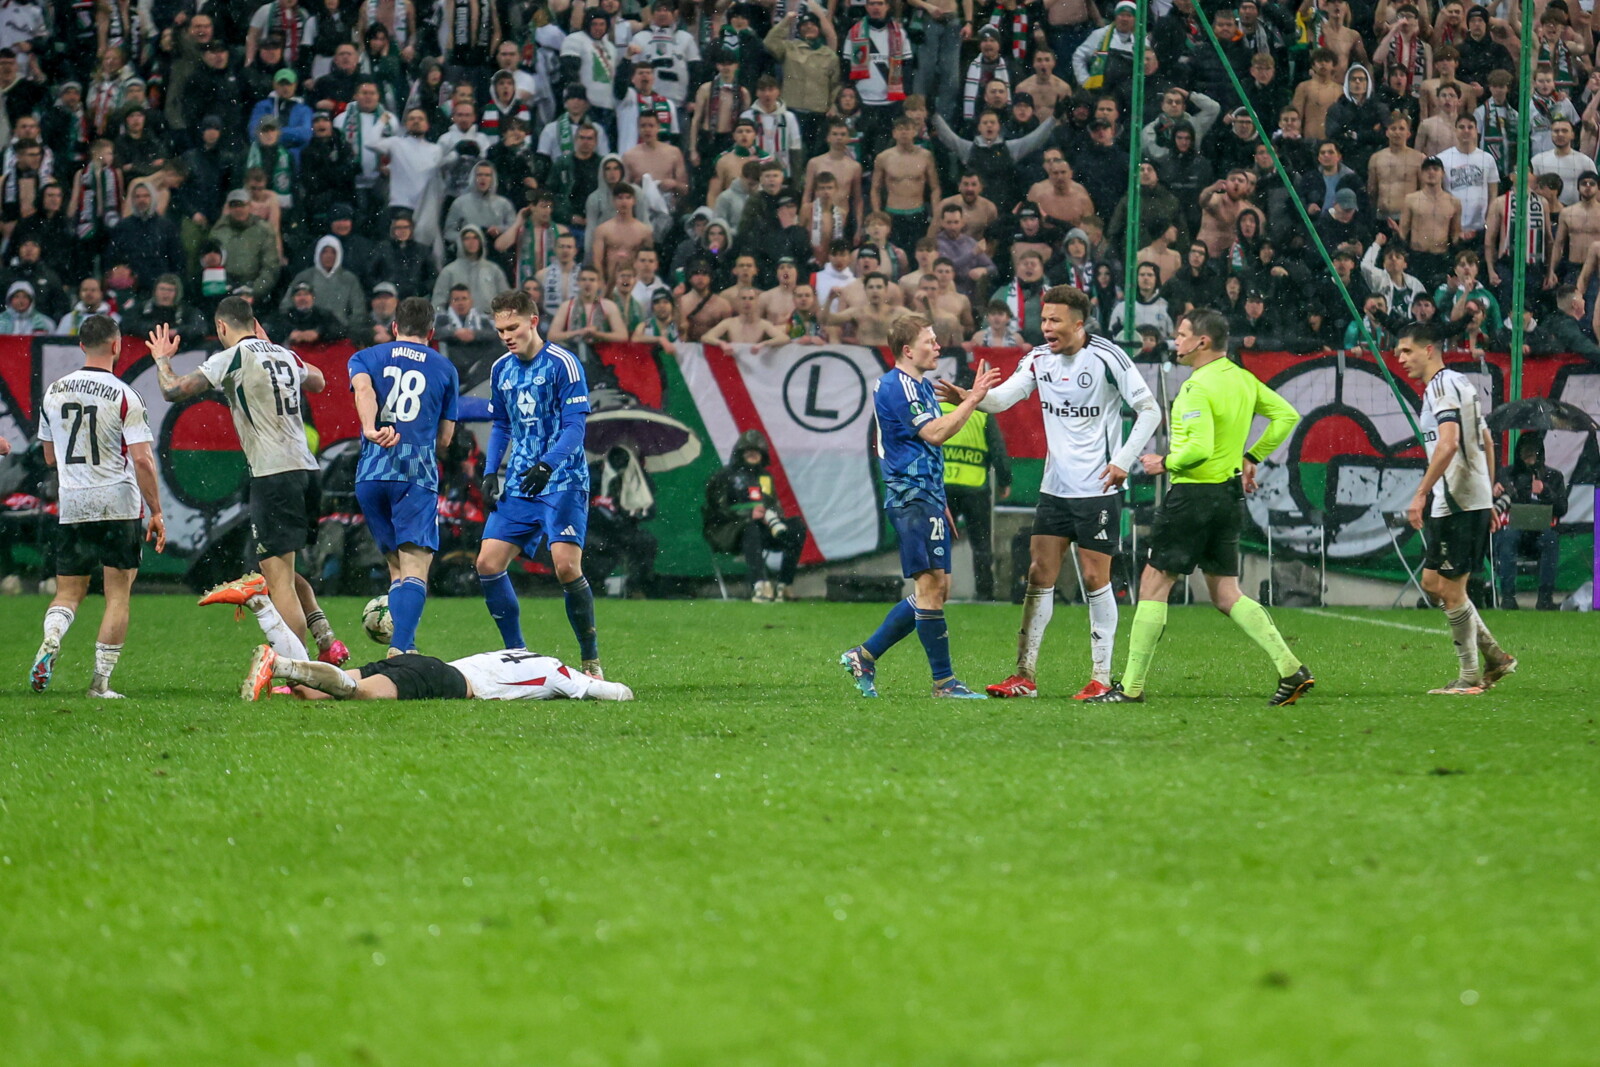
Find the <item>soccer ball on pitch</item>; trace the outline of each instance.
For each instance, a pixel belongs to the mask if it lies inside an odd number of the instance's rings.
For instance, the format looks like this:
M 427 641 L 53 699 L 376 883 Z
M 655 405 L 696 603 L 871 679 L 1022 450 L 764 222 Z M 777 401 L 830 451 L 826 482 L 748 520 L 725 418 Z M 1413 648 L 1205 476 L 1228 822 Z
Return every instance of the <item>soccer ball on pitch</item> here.
M 362 625 L 369 638 L 379 644 L 387 645 L 393 636 L 394 630 L 393 620 L 389 608 L 388 595 L 383 595 L 370 599 L 362 610 Z

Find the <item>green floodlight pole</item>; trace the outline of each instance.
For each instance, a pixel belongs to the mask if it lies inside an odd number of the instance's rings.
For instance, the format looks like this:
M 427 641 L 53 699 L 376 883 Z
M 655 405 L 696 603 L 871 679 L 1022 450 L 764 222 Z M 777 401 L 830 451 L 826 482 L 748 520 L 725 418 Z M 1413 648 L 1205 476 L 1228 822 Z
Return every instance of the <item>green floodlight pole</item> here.
M 1516 205 L 1513 253 L 1513 284 L 1510 343 L 1511 381 L 1507 402 L 1519 400 L 1522 395 L 1524 325 L 1528 247 L 1528 224 L 1529 198 L 1536 194 L 1529 186 L 1531 139 L 1531 84 L 1535 49 L 1530 46 L 1526 36 L 1533 24 L 1533 0 L 1522 0 L 1523 46 L 1521 50 L 1519 71 L 1515 169 L 1507 185 L 1507 192 Z M 1512 430 L 1510 437 L 1510 448 L 1515 449 L 1519 434 Z
M 1266 147 L 1276 172 L 1330 275 L 1334 278 L 1341 297 L 1358 328 L 1361 339 L 1388 383 L 1417 441 L 1423 444 L 1423 436 L 1412 410 L 1412 398 L 1402 389 L 1385 362 L 1360 310 L 1354 303 L 1345 285 L 1339 281 L 1332 258 L 1319 234 L 1316 230 L 1292 179 L 1268 136 L 1261 136 L 1261 143 Z M 1201 0 L 1192 0 L 1196 17 L 1211 45 L 1218 55 L 1223 70 L 1260 135 L 1264 128 L 1238 77 L 1226 60 L 1208 15 L 1202 8 Z M 1524 0 L 1524 8 L 1528 6 L 1530 0 Z
M 1121 341 L 1123 346 L 1131 350 L 1136 348 L 1135 316 L 1137 307 L 1137 252 L 1141 229 L 1141 210 L 1139 172 L 1142 155 L 1142 137 L 1145 84 L 1144 52 L 1148 21 L 1149 0 L 1136 0 L 1132 79 L 1129 119 L 1129 168 L 1126 198 L 1124 256 L 1124 318 Z

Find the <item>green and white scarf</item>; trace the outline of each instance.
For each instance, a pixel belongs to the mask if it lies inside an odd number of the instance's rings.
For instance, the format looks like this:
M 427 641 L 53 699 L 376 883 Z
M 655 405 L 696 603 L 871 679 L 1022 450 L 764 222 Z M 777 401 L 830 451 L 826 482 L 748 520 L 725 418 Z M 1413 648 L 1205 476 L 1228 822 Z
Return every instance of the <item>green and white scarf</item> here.
M 246 169 L 259 168 L 268 173 L 268 186 L 277 196 L 281 206 L 287 208 L 293 206 L 293 178 L 289 151 L 280 146 L 277 149 L 271 167 L 264 165 L 262 146 L 258 143 L 252 143 L 247 153 Z

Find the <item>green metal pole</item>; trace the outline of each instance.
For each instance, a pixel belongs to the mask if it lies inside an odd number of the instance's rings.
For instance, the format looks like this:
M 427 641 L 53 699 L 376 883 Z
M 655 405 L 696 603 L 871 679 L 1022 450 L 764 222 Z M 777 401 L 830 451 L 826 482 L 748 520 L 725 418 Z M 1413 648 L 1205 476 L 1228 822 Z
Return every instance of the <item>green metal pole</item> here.
M 1529 182 L 1530 170 L 1532 74 L 1536 49 L 1527 38 L 1533 23 L 1534 0 L 1522 0 L 1523 45 L 1519 67 L 1515 169 L 1505 185 L 1516 206 L 1513 252 L 1513 284 L 1510 341 L 1511 380 L 1507 402 L 1518 400 L 1522 394 L 1526 264 L 1528 256 L 1528 200 L 1535 194 Z M 1514 450 L 1519 435 L 1513 430 L 1510 436 L 1510 447 Z
M 1139 173 L 1142 154 L 1142 136 L 1145 85 L 1144 54 L 1149 0 L 1137 0 L 1134 35 L 1134 50 L 1129 120 L 1129 166 L 1125 220 L 1124 259 L 1124 318 L 1121 341 L 1125 348 L 1137 350 L 1135 316 L 1137 305 L 1137 258 L 1141 229 L 1141 208 Z
M 1299 216 L 1329 275 L 1334 278 L 1339 293 L 1359 331 L 1361 339 L 1388 383 L 1417 441 L 1423 444 L 1423 436 L 1412 410 L 1413 396 L 1401 387 L 1384 360 L 1359 308 L 1355 304 L 1346 286 L 1338 280 L 1332 257 L 1315 228 L 1295 185 L 1293 177 L 1286 169 L 1269 137 L 1262 135 L 1261 140 L 1267 150 L 1279 179 L 1283 182 L 1291 203 Z M 1212 46 L 1222 61 L 1221 65 L 1242 105 L 1248 112 L 1259 134 L 1265 130 L 1238 77 L 1223 55 L 1208 14 L 1203 10 L 1200 0 L 1194 0 L 1193 5 L 1197 19 Z

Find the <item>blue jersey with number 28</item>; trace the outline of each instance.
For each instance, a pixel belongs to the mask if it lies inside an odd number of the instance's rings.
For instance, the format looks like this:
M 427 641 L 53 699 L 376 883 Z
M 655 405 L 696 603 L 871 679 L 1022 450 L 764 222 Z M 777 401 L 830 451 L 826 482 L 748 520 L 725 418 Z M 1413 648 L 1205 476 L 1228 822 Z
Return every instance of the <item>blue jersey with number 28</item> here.
M 882 456 L 881 468 L 886 488 L 886 507 L 899 507 L 918 500 L 944 509 L 946 503 L 942 449 L 918 436 L 921 427 L 940 416 L 941 410 L 933 385 L 926 377 L 917 379 L 897 368 L 890 371 L 879 380 L 874 403 L 878 421 Z
M 356 481 L 398 481 L 414 483 L 436 492 L 438 485 L 436 445 L 440 421 L 456 421 L 459 383 L 457 371 L 448 359 L 430 347 L 407 342 L 389 342 L 355 352 L 348 365 L 350 379 L 361 373 L 369 375 L 380 406 L 376 425 L 394 427 L 401 441 L 388 449 L 363 439 L 357 470 Z

